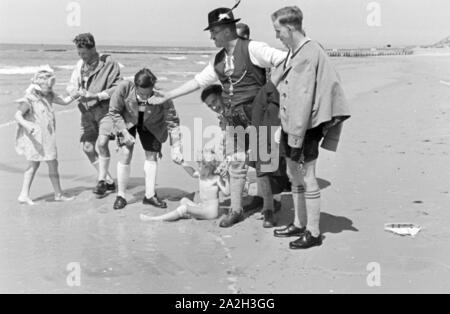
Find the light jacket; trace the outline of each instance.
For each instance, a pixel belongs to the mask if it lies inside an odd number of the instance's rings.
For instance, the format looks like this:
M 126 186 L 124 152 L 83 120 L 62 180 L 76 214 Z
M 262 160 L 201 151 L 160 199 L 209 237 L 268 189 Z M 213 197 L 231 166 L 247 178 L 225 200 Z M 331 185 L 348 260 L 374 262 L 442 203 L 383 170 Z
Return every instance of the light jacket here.
M 97 68 L 90 74 L 87 85 L 87 91 L 95 94 L 99 94 L 99 101 L 95 100 L 79 104 L 83 104 L 86 109 L 90 108 L 99 104 L 106 105 L 114 92 L 115 89 L 121 81 L 120 70 L 119 64 L 108 55 L 101 55 Z M 83 65 L 83 61 L 79 60 L 73 72 L 69 83 L 66 89 L 69 94 L 74 94 L 82 88 L 81 69 Z
M 134 83 L 129 81 L 124 81 L 119 84 L 110 101 L 109 111 L 105 123 L 110 123 L 109 129 L 119 131 L 129 129 L 137 125 L 139 116 L 139 104 L 136 95 L 136 89 Z M 180 128 L 179 130 L 180 121 L 172 101 L 168 101 L 161 105 L 148 105 L 144 114 L 144 128 L 151 132 L 161 143 L 166 142 L 170 131 L 171 139 L 171 145 L 175 144 L 179 144 L 180 136 Z
M 273 74 L 274 80 L 280 94 L 280 115 L 283 131 L 288 134 L 288 146 L 295 148 L 302 147 L 306 131 L 313 128 L 323 125 L 325 134 L 321 147 L 336 152 L 342 128 L 342 122 L 350 117 L 350 113 L 338 73 L 334 69 L 328 56 L 322 47 L 317 42 L 309 41 L 296 53 L 288 56 L 289 60 L 279 65 Z

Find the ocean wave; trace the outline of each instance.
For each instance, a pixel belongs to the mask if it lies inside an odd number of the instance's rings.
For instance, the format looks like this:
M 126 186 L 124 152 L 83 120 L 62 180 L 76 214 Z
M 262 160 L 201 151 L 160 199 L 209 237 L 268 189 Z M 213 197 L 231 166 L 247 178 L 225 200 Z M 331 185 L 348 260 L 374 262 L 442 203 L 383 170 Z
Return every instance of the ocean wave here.
M 113 50 L 109 49 L 107 50 L 103 50 L 102 53 L 119 54 L 143 54 L 166 55 L 201 55 L 208 58 L 214 53 L 214 51 L 208 50 L 133 50 L 119 50 L 121 49 Z
M 53 66 L 53 67 L 47 64 L 46 65 L 32 66 L 6 66 L 4 65 L 0 66 L 0 75 L 22 75 L 33 74 L 40 70 L 44 69 L 53 68 L 51 69 L 62 70 L 72 71 L 75 69 L 76 65 L 63 65 Z M 119 63 L 120 68 L 125 68 L 124 64 Z
M 169 61 L 182 61 L 187 60 L 187 57 L 185 56 L 170 57 L 164 56 L 165 57 L 161 57 L 161 59 Z
M 48 65 L 32 66 L 5 66 L 0 68 L 0 75 L 18 75 L 33 74 L 40 70 L 44 68 L 48 68 L 51 67 L 47 64 Z
M 173 76 L 192 76 L 198 74 L 198 72 L 192 72 L 186 71 L 182 72 L 172 71 L 166 71 L 168 72 L 163 72 L 164 75 Z
M 158 81 L 169 81 L 169 78 L 168 78 L 164 76 L 158 76 Z M 124 77 L 124 81 L 125 80 L 133 82 L 134 80 L 134 76 L 126 76 L 128 77 Z
M 197 64 L 202 65 L 206 65 L 209 64 L 205 61 L 198 61 L 194 63 L 196 63 Z
M 60 66 L 55 66 L 55 68 L 63 70 L 74 70 L 76 66 L 74 65 L 62 65 Z

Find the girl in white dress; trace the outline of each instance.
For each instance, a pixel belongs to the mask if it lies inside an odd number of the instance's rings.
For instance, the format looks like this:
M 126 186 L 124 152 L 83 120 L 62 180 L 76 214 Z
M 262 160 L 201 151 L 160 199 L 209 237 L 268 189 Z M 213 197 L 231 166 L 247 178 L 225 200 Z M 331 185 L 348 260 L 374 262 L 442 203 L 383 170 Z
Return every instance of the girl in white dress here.
M 41 162 L 47 162 L 49 170 L 49 175 L 55 194 L 55 201 L 69 201 L 74 199 L 64 196 L 61 188 L 58 167 L 55 129 L 56 125 L 53 103 L 61 105 L 67 105 L 77 98 L 69 97 L 63 98 L 53 92 L 53 87 L 55 83 L 55 77 L 51 69 L 45 69 L 37 72 L 32 79 L 32 83 L 26 91 L 24 97 L 16 101 L 19 105 L 18 110 L 15 115 L 15 119 L 19 125 L 16 138 L 16 152 L 20 155 L 24 155 L 29 163 L 24 175 L 22 190 L 17 200 L 22 204 L 35 205 L 30 196 L 30 190 L 33 180 Z

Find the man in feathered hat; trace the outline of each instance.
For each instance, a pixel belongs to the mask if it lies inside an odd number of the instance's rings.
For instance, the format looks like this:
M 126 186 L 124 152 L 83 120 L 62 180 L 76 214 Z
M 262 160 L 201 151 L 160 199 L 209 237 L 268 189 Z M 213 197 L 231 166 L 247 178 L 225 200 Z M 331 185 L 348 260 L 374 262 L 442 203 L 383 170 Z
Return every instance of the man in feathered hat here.
M 225 228 L 230 227 L 244 219 L 242 201 L 242 197 L 248 169 L 245 155 L 248 148 L 248 143 L 245 139 L 245 129 L 250 125 L 253 100 L 261 88 L 266 82 L 266 68 L 271 68 L 281 63 L 286 57 L 286 53 L 270 47 L 265 43 L 239 38 L 235 24 L 241 20 L 234 17 L 233 11 L 240 1 L 232 9 L 226 8 L 219 8 L 210 12 L 208 16 L 208 25 L 204 30 L 210 32 L 211 38 L 217 47 L 222 49 L 204 70 L 196 75 L 194 79 L 173 90 L 154 97 L 149 102 L 153 104 L 160 104 L 164 102 L 193 92 L 201 88 L 205 88 L 219 80 L 223 88 L 222 98 L 231 114 L 233 123 L 227 129 L 227 152 L 231 152 L 234 157 L 230 165 L 231 209 L 230 213 L 221 221 L 220 226 Z M 261 177 L 259 184 L 261 188 L 264 200 L 264 227 L 274 227 L 273 197 L 270 187 L 270 181 L 268 177 Z

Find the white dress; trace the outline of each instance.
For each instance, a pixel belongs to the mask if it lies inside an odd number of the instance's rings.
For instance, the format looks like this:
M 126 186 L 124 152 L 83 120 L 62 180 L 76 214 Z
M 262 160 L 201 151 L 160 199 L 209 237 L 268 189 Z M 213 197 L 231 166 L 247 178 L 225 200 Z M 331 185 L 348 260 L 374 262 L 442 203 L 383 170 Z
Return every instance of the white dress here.
M 40 95 L 37 91 L 31 91 L 26 94 L 25 97 L 18 101 L 21 105 L 27 107 L 28 109 L 24 115 L 24 119 L 33 123 L 34 123 L 37 128 L 33 135 L 26 131 L 23 127 L 19 125 L 16 138 L 16 152 L 20 155 L 24 155 L 28 161 L 51 161 L 57 159 L 56 136 L 56 124 L 54 111 L 52 103 L 55 97 L 54 93 L 47 96 Z

